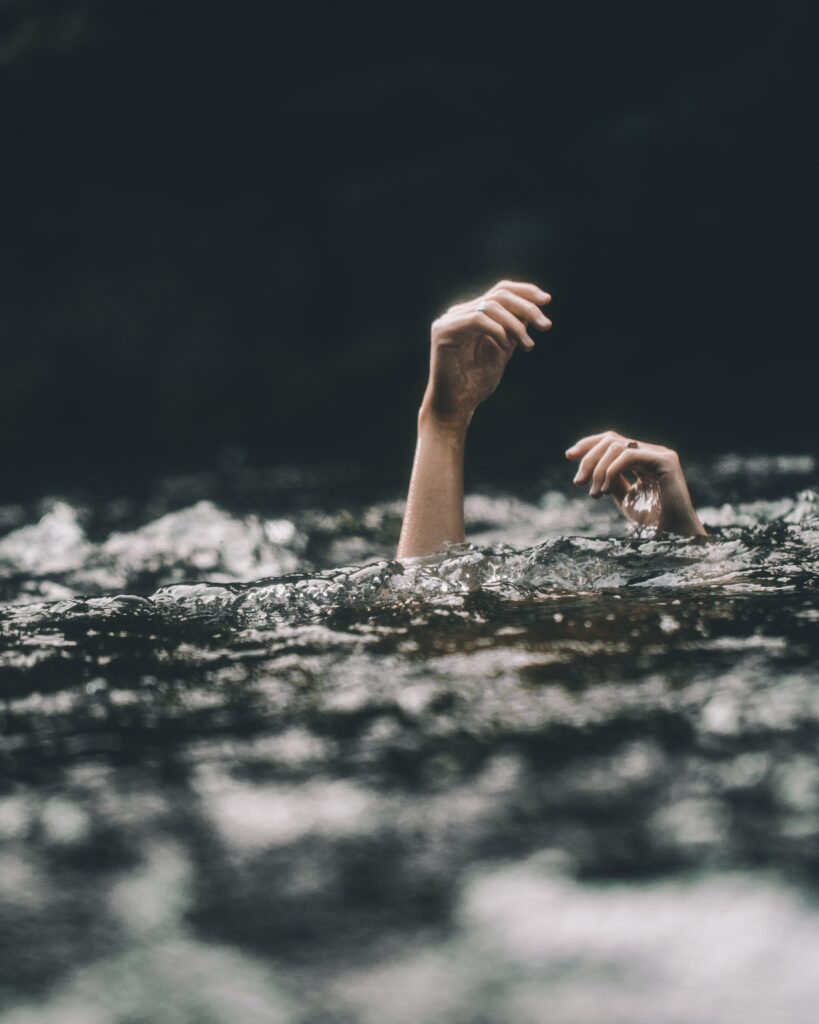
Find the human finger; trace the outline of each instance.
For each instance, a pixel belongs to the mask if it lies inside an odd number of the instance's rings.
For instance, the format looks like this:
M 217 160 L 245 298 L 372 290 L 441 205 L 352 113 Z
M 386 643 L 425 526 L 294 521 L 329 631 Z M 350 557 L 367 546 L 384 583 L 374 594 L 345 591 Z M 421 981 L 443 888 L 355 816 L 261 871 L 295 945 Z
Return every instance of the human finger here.
M 592 474 L 592 485 L 589 490 L 589 494 L 594 498 L 599 498 L 602 492 L 603 481 L 605 480 L 608 468 L 626 449 L 626 441 L 622 440 L 611 441 L 603 455 L 599 458 Z
M 493 299 L 489 299 L 485 301 L 485 313 L 502 325 L 510 336 L 516 339 L 517 343 L 526 351 L 530 351 L 535 347 L 535 343 L 528 335 L 525 323 L 506 309 L 501 303 Z
M 544 305 L 551 302 L 551 294 L 533 283 L 508 280 L 507 279 L 498 282 L 491 288 L 487 294 L 500 289 L 504 289 L 515 293 L 539 305 Z
M 580 458 L 580 462 L 574 482 L 583 483 L 588 480 L 599 459 L 608 446 L 612 442 L 625 440 L 617 432 L 609 430 L 597 435 L 593 435 L 578 442 L 574 449 L 570 449 L 567 456 L 574 460 Z
M 497 283 L 490 288 L 481 296 L 461 301 L 454 304 L 446 310 L 446 314 L 457 314 L 478 306 L 480 302 L 496 295 L 500 291 L 507 291 L 527 300 L 537 306 L 545 305 L 551 302 L 551 294 L 531 283 L 504 280 Z
M 517 317 L 527 323 L 531 323 L 539 329 L 545 330 L 552 326 L 551 320 L 546 316 L 535 302 L 523 297 L 508 289 L 496 287 L 487 294 L 486 301 L 496 300 Z
M 470 326 L 476 329 L 479 334 L 489 336 L 505 354 L 509 355 L 514 351 L 515 339 L 510 339 L 505 328 L 484 311 L 478 310 L 468 314 Z
M 583 457 L 573 480 L 573 484 L 582 485 L 590 479 L 599 461 L 612 443 L 613 439 L 604 434 L 600 440 L 589 449 Z
M 460 311 L 449 311 L 440 317 L 434 325 L 440 333 L 448 337 L 472 336 L 476 333 L 487 333 L 500 343 L 507 343 L 506 332 L 504 327 L 486 314 L 486 304 L 482 302 L 478 305 L 474 305 Z
M 565 452 L 566 457 L 573 461 L 581 458 L 593 447 L 603 439 L 607 437 L 610 441 L 622 439 L 622 435 L 609 429 L 608 431 L 597 433 L 583 438 L 578 441 Z
M 656 461 L 656 454 L 641 447 L 633 448 L 626 447 L 623 451 L 609 464 L 601 485 L 601 493 L 610 493 L 615 480 L 629 468 L 638 473 L 641 468 L 645 469 L 653 466 Z

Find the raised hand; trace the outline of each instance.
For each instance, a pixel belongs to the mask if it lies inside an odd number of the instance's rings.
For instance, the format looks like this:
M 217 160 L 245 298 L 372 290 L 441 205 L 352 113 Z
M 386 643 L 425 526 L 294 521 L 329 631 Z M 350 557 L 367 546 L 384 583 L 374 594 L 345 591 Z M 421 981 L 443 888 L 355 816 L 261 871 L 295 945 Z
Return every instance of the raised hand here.
M 549 294 L 533 284 L 502 281 L 478 298 L 453 306 L 432 324 L 429 379 L 418 417 L 418 439 L 397 558 L 424 556 L 441 551 L 446 545 L 464 540 L 463 491 L 464 451 L 469 424 L 477 406 L 494 392 L 515 349 L 531 350 L 535 344 L 527 333 L 527 324 L 546 331 L 552 324 L 539 307 L 552 301 Z
M 552 301 L 549 294 L 532 284 L 503 280 L 476 299 L 454 305 L 432 323 L 430 373 L 422 410 L 440 421 L 464 426 L 468 424 L 477 406 L 495 391 L 510 359 L 517 348 L 530 352 L 536 345 L 527 333 L 527 324 L 546 331 L 552 324 L 539 307 Z
M 627 520 L 641 526 L 649 526 L 686 536 L 706 535 L 705 531 L 694 509 L 677 452 L 663 446 L 628 439 L 612 430 L 582 439 L 566 451 L 566 457 L 574 461 L 579 460 L 579 466 L 573 482 L 579 486 L 590 483 L 589 495 L 596 498 L 609 493 Z

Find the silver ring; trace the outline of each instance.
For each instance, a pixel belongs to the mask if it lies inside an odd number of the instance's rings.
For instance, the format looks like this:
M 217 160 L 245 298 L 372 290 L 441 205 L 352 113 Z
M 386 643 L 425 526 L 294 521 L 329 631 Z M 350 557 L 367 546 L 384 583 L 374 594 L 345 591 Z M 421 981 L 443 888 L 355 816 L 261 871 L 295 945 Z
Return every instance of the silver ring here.
M 632 440 L 627 443 L 625 447 L 629 449 L 637 449 L 639 446 L 638 442 L 634 440 Z
M 485 313 L 487 306 L 486 301 L 482 301 L 475 307 L 474 311 L 480 313 Z

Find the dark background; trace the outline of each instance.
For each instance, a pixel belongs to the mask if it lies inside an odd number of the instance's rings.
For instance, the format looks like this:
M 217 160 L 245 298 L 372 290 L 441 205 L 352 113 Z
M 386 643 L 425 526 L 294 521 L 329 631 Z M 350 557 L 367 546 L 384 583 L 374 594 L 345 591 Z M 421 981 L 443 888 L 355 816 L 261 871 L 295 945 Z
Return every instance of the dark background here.
M 475 420 L 471 472 L 486 479 L 520 478 L 553 460 L 580 433 L 610 425 L 697 453 L 720 451 L 810 451 L 815 449 L 817 4 L 788 0 L 771 3 L 568 2 L 536 5 L 300 5 L 127 0 L 6 0 L 0 7 L 0 68 L 3 120 L 0 274 L 2 495 L 11 497 L 79 486 L 121 488 L 150 475 L 208 467 L 238 449 L 255 465 L 355 460 L 388 485 L 404 477 L 411 457 L 415 410 L 423 386 L 429 321 L 448 303 L 507 275 L 531 279 L 553 291 L 554 331 L 532 356 L 515 360 L 500 391 Z

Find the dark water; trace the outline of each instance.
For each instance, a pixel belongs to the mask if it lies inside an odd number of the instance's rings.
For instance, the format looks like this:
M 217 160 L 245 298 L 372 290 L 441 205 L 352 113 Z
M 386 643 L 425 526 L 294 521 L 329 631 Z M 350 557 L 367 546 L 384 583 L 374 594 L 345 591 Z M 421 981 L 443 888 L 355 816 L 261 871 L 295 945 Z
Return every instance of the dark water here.
M 51 502 L 0 509 L 2 731 L 0 735 L 0 1000 L 2 1024 L 262 1024 L 472 1024 L 693 1024 L 813 1022 L 819 993 L 819 814 L 819 495 L 811 458 L 722 458 L 691 473 L 714 538 L 707 542 L 627 536 L 609 508 L 547 483 L 523 495 L 478 493 L 467 500 L 471 545 L 427 564 L 403 566 L 391 560 L 402 503 L 349 504 L 344 473 L 318 481 L 298 474 L 244 475 L 226 487 L 207 478 L 166 483 L 143 502 Z

